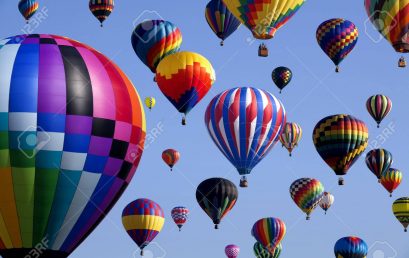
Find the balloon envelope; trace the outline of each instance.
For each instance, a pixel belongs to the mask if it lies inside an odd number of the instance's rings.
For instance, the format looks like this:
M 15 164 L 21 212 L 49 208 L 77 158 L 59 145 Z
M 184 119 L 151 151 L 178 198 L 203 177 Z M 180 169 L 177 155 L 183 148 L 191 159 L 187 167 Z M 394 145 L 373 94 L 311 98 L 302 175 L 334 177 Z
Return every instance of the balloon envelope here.
M 172 169 L 177 162 L 178 162 L 180 158 L 180 154 L 177 150 L 171 149 L 167 149 L 162 152 L 162 158 L 165 163 Z
M 366 106 L 369 113 L 377 123 L 379 128 L 379 125 L 384 118 L 388 115 L 392 108 L 392 103 L 391 99 L 384 95 L 374 95 L 367 99 Z
M 26 20 L 28 22 L 29 19 L 35 14 L 39 7 L 38 1 L 36 0 L 20 0 L 18 4 L 19 11 Z
M 407 228 L 409 224 L 409 197 L 403 197 L 394 201 L 392 208 L 394 214 L 398 221 L 403 225 L 405 232 L 407 232 Z
M 382 174 L 388 170 L 392 164 L 393 162 L 392 154 L 388 151 L 384 149 L 373 149 L 367 153 L 365 161 L 367 166 L 376 177 L 380 180 Z
M 239 246 L 231 244 L 232 245 L 227 245 L 225 248 L 225 253 L 228 258 L 237 258 L 239 256 L 240 250 Z
M 2 221 L 0 228 L 0 255 L 6 258 L 22 258 L 45 238 L 48 242 L 41 257 L 67 257 L 95 228 L 110 210 L 126 188 L 134 174 L 142 154 L 146 131 L 145 118 L 142 103 L 133 85 L 121 69 L 99 52 L 90 47 L 65 37 L 41 34 L 15 36 L 2 40 L 0 44 L 0 143 L 0 214 Z
M 345 237 L 338 240 L 335 245 L 334 249 L 335 257 L 338 258 L 366 258 L 367 256 L 368 251 L 368 247 L 364 240 L 361 239 L 357 237 L 349 236 L 351 237 Z
M 297 146 L 301 139 L 302 135 L 302 130 L 301 126 L 296 123 L 291 122 L 287 122 L 283 129 L 279 139 L 282 144 L 288 151 L 291 157 L 293 149 Z
M 172 218 L 177 226 L 178 226 L 179 230 L 180 231 L 183 225 L 187 222 L 189 214 L 189 212 L 188 208 L 181 206 L 179 206 L 172 209 L 171 214 Z
M 114 8 L 114 0 L 90 0 L 89 3 L 89 8 L 90 10 L 93 14 L 100 22 L 102 27 L 103 22 L 109 17 L 112 12 Z
M 335 197 L 330 193 L 328 192 L 324 192 L 323 196 L 319 203 L 320 207 L 325 211 L 325 214 L 329 208 L 333 205 Z
M 384 188 L 389 192 L 391 197 L 392 197 L 392 195 L 393 191 L 397 189 L 401 183 L 402 179 L 402 173 L 400 170 L 393 168 L 389 168 L 389 169 L 382 173 L 381 176 L 380 181 Z
M 272 71 L 272 79 L 276 86 L 280 89 L 280 94 L 282 89 L 283 90 L 291 81 L 292 79 L 292 72 L 289 68 L 281 66 L 276 68 Z
M 267 218 L 264 218 L 259 220 L 253 225 L 251 233 L 254 238 L 265 248 L 271 253 L 274 253 L 275 250 L 279 245 L 283 239 L 286 233 L 286 225 L 281 219 L 270 217 Z
M 280 255 L 282 251 L 282 245 L 281 243 L 277 245 L 273 252 L 269 252 L 261 243 L 257 242 L 256 242 L 253 247 L 253 251 L 256 257 L 257 258 L 279 258 Z
M 322 199 L 324 191 L 324 188 L 320 181 L 316 179 L 308 178 L 302 178 L 293 182 L 290 187 L 290 194 L 292 198 L 296 204 L 303 212 L 307 214 L 307 220 L 310 219 L 310 215 Z

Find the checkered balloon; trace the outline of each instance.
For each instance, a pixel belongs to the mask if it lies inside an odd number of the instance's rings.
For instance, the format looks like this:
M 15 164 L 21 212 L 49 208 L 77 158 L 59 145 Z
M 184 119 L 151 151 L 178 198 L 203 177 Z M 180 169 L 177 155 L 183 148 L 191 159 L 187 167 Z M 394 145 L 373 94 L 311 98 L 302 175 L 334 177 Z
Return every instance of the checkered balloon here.
M 238 257 L 239 253 L 240 253 L 240 249 L 239 246 L 231 244 L 232 245 L 227 245 L 225 248 L 225 253 L 228 258 L 234 258 Z

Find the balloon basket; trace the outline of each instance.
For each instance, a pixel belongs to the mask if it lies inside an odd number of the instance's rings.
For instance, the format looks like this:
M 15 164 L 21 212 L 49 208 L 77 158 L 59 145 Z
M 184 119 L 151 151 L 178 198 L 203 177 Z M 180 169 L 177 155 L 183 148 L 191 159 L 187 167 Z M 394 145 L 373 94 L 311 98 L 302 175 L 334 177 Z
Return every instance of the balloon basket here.
M 403 68 L 405 68 L 407 64 L 406 65 L 406 61 L 404 57 L 402 57 L 399 59 L 398 66 L 398 67 Z
M 261 57 L 268 57 L 269 53 L 267 46 L 263 43 L 261 44 L 260 45 L 258 51 L 258 56 Z
M 242 177 L 240 181 L 240 182 L 239 186 L 243 188 L 247 188 L 248 186 L 248 182 L 246 178 L 247 177 Z
M 220 44 L 220 46 L 224 46 L 224 41 L 221 41 Z
M 339 178 L 338 183 L 338 185 L 343 186 L 344 184 L 344 180 L 341 176 L 341 178 Z
M 217 224 L 215 224 L 214 227 L 216 230 L 219 229 L 219 225 Z
M 186 118 L 184 117 L 183 116 L 181 124 L 184 126 L 186 125 Z
M 338 73 L 340 72 L 340 70 L 339 66 L 336 66 L 335 72 Z

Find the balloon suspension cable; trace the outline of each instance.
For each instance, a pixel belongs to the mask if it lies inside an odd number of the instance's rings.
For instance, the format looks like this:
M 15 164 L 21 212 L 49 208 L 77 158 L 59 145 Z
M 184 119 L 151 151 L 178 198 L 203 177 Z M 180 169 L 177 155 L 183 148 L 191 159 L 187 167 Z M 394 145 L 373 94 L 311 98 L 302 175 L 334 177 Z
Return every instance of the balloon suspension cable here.
M 338 181 L 338 183 L 340 186 L 344 185 L 344 180 L 341 176 Z
M 224 46 L 224 42 L 223 40 L 220 42 L 220 46 Z
M 335 72 L 338 73 L 340 72 L 340 70 L 339 66 L 336 66 Z
M 182 121 L 182 125 L 186 125 L 186 118 L 187 117 L 183 116 Z

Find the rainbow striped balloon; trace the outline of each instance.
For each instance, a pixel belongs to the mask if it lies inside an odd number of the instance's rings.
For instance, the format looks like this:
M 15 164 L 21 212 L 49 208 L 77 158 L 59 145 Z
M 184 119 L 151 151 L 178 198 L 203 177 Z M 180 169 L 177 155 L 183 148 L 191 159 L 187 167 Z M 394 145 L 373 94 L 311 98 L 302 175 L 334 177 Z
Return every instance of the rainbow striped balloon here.
M 345 237 L 338 240 L 335 245 L 334 247 L 334 251 L 336 258 L 366 258 L 368 253 L 368 247 L 365 241 L 357 237 L 351 236 L 347 237 Z
M 288 150 L 289 154 L 289 156 L 292 156 L 292 152 L 295 147 L 297 146 L 301 139 L 302 135 L 302 130 L 300 126 L 296 123 L 294 123 L 288 122 L 284 127 L 280 136 L 280 141 L 284 147 Z
M 26 20 L 28 24 L 29 19 L 36 13 L 39 7 L 39 3 L 35 0 L 20 0 L 18 4 L 18 8 L 20 12 Z
M 161 20 L 148 20 L 137 25 L 132 34 L 131 39 L 132 46 L 139 59 L 154 73 L 156 73 L 156 69 L 161 60 L 171 54 L 179 52 L 180 47 L 182 43 L 182 35 L 180 30 L 172 22 Z
M 324 188 L 320 181 L 316 179 L 306 178 L 302 178 L 293 182 L 290 187 L 290 191 L 291 197 L 299 208 L 307 215 L 306 219 L 308 220 L 310 219 L 310 215 L 315 208 L 316 208 L 320 201 L 323 197 L 324 193 Z
M 158 204 L 151 200 L 142 198 L 143 199 L 138 199 L 128 204 L 124 209 L 122 215 L 122 222 L 124 227 L 128 234 L 134 242 L 138 245 L 141 250 L 141 255 L 143 255 L 143 250 L 159 233 L 162 229 L 164 225 L 165 221 L 164 214 L 163 210 Z
M 364 122 L 352 116 L 343 114 L 333 115 L 324 118 L 318 122 L 313 131 L 313 141 L 317 151 L 322 158 L 332 169 L 338 176 L 346 175 L 349 169 L 356 161 L 365 150 L 368 144 L 368 129 Z M 338 184 L 343 185 L 344 181 L 341 176 Z
M 380 181 L 384 188 L 390 193 L 390 197 L 392 197 L 392 195 L 393 191 L 397 189 L 401 183 L 402 179 L 402 173 L 400 170 L 393 168 L 389 168 L 389 169 L 382 173 L 381 176 Z
M 286 233 L 286 225 L 281 219 L 270 217 L 267 218 L 264 218 L 259 220 L 253 225 L 251 233 L 254 238 L 265 248 L 271 253 L 274 253 L 276 248 L 279 246 L 284 237 Z
M 252 32 L 254 37 L 258 39 L 269 39 L 273 38 L 277 30 L 289 21 L 292 16 L 298 11 L 305 1 L 303 0 L 223 0 L 227 7 L 234 16 Z
M 358 37 L 358 30 L 354 24 L 350 21 L 339 18 L 328 20 L 319 25 L 316 32 L 316 37 L 317 41 L 321 48 L 328 56 L 333 62 L 336 66 L 336 72 L 339 72 L 339 65 L 353 49 L 357 43 Z
M 367 100 L 366 105 L 367 109 L 369 113 L 377 123 L 377 127 L 379 128 L 381 121 L 388 115 L 392 108 L 392 103 L 391 99 L 384 95 L 378 95 L 380 94 L 372 96 Z
M 224 40 L 230 36 L 241 24 L 239 20 L 235 18 L 233 14 L 228 10 L 226 6 L 222 0 L 212 0 L 206 5 L 205 16 L 208 24 L 215 34 L 222 40 L 220 44 L 222 47 L 224 44 Z

